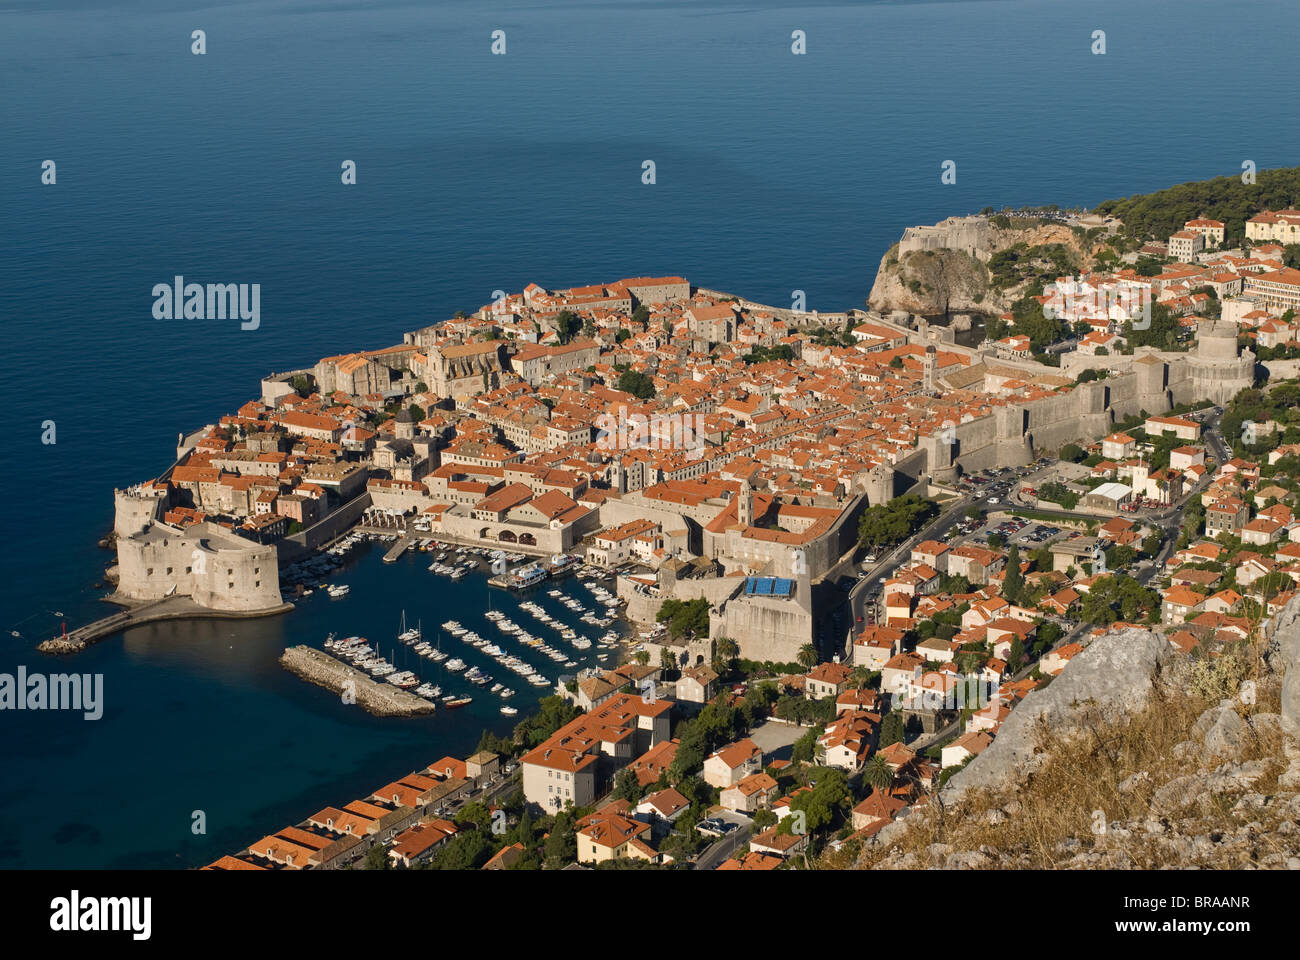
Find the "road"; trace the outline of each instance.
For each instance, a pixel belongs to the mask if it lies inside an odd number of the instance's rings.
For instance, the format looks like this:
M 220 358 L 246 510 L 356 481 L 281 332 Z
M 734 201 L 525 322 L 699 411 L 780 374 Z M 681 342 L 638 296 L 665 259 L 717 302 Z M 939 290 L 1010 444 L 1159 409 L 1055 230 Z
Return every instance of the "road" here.
M 900 567 L 910 559 L 910 552 L 914 546 L 928 539 L 941 540 L 959 521 L 971 505 L 996 509 L 997 505 L 989 503 L 990 499 L 1000 499 L 986 487 L 1005 482 L 1013 488 L 1030 467 L 1014 468 L 1010 478 L 986 485 L 985 490 L 971 490 L 961 493 L 958 500 L 943 510 L 938 517 L 911 537 L 891 550 L 873 565 L 851 590 L 849 594 L 850 619 L 847 642 L 851 650 L 853 636 L 860 631 L 859 616 L 865 618 L 866 603 L 874 593 L 873 588 L 880 581 L 888 578 Z
M 738 824 L 737 828 L 731 831 L 727 836 L 720 838 L 702 852 L 696 859 L 693 870 L 714 870 L 725 860 L 746 849 L 753 830 L 753 823 L 751 819 L 739 813 L 724 810 L 712 815 L 727 821 Z
M 930 538 L 938 539 L 954 525 L 963 508 L 971 503 L 987 503 L 988 495 L 976 498 L 967 493 L 959 503 L 884 559 L 850 593 L 853 615 L 849 644 L 871 589 L 881 577 L 886 578 L 902 564 L 902 557 L 914 544 Z M 1188 490 L 1166 509 L 1157 511 L 1143 511 L 1132 516 L 1134 520 L 1152 525 L 1162 538 L 1161 546 L 1152 562 L 1138 569 L 1132 576 L 1144 588 L 1162 569 L 1164 562 L 1173 551 L 1188 504 L 1212 481 L 1208 471 L 1198 484 Z M 1203 438 L 1220 465 L 1231 457 L 1218 429 L 1222 413 L 1216 409 L 1203 423 Z M 919 751 L 959 732 L 960 721 L 954 721 L 935 733 L 921 737 L 909 744 L 909 749 Z M 1078 639 L 1097 625 L 1089 622 L 1079 622 L 1072 625 L 1044 655 Z M 1034 511 L 1073 520 L 1099 520 L 1096 515 L 1060 510 L 1038 510 Z M 1037 664 L 1037 659 L 1003 682 L 1013 682 L 1029 675 Z M 1015 475 L 1017 479 L 1026 471 L 1018 470 Z

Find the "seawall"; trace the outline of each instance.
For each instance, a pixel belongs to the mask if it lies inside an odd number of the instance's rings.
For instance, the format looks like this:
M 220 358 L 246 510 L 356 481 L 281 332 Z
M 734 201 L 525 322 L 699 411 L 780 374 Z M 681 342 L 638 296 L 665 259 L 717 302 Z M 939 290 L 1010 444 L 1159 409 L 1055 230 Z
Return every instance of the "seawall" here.
M 354 693 L 356 704 L 375 716 L 383 717 L 428 715 L 436 712 L 436 705 L 414 694 L 384 682 L 377 682 L 364 673 L 323 652 L 303 645 L 286 649 L 279 661 L 281 665 L 301 678 L 340 695 L 348 688 Z

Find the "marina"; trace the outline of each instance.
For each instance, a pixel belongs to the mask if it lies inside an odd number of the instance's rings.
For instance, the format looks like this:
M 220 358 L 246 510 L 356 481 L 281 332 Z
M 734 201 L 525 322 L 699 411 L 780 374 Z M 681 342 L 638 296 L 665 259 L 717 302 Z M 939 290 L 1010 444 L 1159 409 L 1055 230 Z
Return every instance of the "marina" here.
M 378 548 L 382 549 L 383 579 L 424 576 L 457 583 L 454 605 L 448 596 L 441 605 L 423 606 L 422 590 L 405 590 L 396 624 L 384 628 L 378 612 L 363 614 L 367 626 L 345 636 L 336 628 L 320 641 L 323 652 L 379 689 L 392 689 L 431 711 L 447 712 L 476 707 L 480 699 L 498 718 L 518 716 L 527 707 L 506 702 L 518 695 L 515 687 L 522 683 L 541 698 L 585 671 L 616 665 L 611 652 L 622 639 L 614 628 L 620 603 L 602 583 L 612 578 L 607 572 L 590 569 L 574 556 L 556 556 L 544 564 L 523 554 L 440 542 L 435 539 L 356 530 L 338 540 L 317 558 L 310 558 L 285 573 L 287 584 L 309 586 L 329 608 L 331 627 L 358 623 L 351 587 L 330 578 L 372 570 Z M 546 580 L 576 573 L 550 589 L 521 597 L 521 592 Z M 298 595 L 309 609 L 317 603 L 304 591 Z M 333 611 L 354 611 L 345 619 Z M 506 680 L 512 675 L 517 678 L 513 687 Z M 420 554 L 433 556 L 428 565 Z

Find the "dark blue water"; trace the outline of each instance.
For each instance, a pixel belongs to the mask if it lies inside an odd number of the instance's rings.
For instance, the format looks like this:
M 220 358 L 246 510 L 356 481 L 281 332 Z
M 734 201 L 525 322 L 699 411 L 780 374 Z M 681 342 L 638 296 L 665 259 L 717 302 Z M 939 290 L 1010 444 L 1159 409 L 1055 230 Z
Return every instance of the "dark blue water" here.
M 111 488 L 154 476 L 171 461 L 176 435 L 212 421 L 256 394 L 259 377 L 337 352 L 397 342 L 402 332 L 490 301 L 492 292 L 668 272 L 781 305 L 802 289 L 812 310 L 861 306 L 881 256 L 906 225 L 1008 204 L 1081 205 L 1190 180 L 1300 162 L 1288 71 L 1259 66 L 1289 63 L 1300 10 L 1293 1 L 967 0 L 934 3 L 618 2 L 268 2 L 222 6 L 183 3 L 11 0 L 0 5 L 0 312 L 5 337 L 0 374 L 9 432 L 0 449 L 6 550 L 0 555 L 0 668 L 43 663 L 31 645 L 58 629 L 102 614 L 95 583 L 109 557 L 93 545 L 111 524 Z M 308 607 L 276 622 L 155 627 L 104 642 L 74 664 L 107 675 L 103 720 L 1 713 L 0 866 L 194 865 L 441 755 L 471 748 L 487 715 L 383 723 L 342 707 L 273 666 L 279 647 L 320 635 L 328 617 Z M 263 321 L 255 332 L 230 321 L 154 321 L 150 289 L 179 273 L 199 282 L 261 283 Z M 403 604 L 400 571 L 353 579 L 351 632 L 392 633 Z M 482 599 L 462 590 L 439 601 L 458 617 Z M 208 811 L 209 835 L 190 836 L 191 810 Z M 1107 30 L 1107 55 L 1090 55 L 1092 30 Z M 507 31 L 507 55 L 490 55 L 492 30 Z M 357 162 L 358 185 L 340 184 L 341 161 Z M 207 31 L 207 55 L 189 53 L 193 29 Z M 44 159 L 57 161 L 57 185 L 39 183 Z M 806 31 L 808 55 L 790 54 L 794 29 Z M 42 421 L 56 421 L 57 445 L 40 444 Z M 942 161 L 957 162 L 957 184 L 940 184 Z M 640 182 L 645 159 L 657 163 L 657 184 Z

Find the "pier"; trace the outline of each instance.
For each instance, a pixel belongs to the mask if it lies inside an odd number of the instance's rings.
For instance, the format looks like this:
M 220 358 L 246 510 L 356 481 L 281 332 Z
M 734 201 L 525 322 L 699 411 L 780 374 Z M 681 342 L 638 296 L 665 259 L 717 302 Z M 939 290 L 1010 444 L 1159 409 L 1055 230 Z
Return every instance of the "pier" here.
M 37 648 L 40 652 L 58 655 L 80 652 L 93 643 L 127 629 L 149 623 L 168 620 L 211 619 L 246 619 L 281 614 L 294 609 L 293 603 L 285 603 L 273 608 L 249 611 L 230 611 L 214 610 L 201 606 L 188 597 L 172 596 L 136 605 L 112 614 L 62 635 L 42 642 Z
M 391 563 L 397 561 L 412 545 L 415 540 L 408 534 L 401 537 L 386 553 L 383 558 L 384 563 Z
M 436 705 L 414 694 L 387 683 L 374 680 L 367 674 L 321 651 L 305 645 L 286 648 L 279 661 L 281 665 L 301 678 L 340 695 L 346 690 L 355 697 L 355 703 L 374 716 L 383 717 L 428 715 L 436 712 Z

